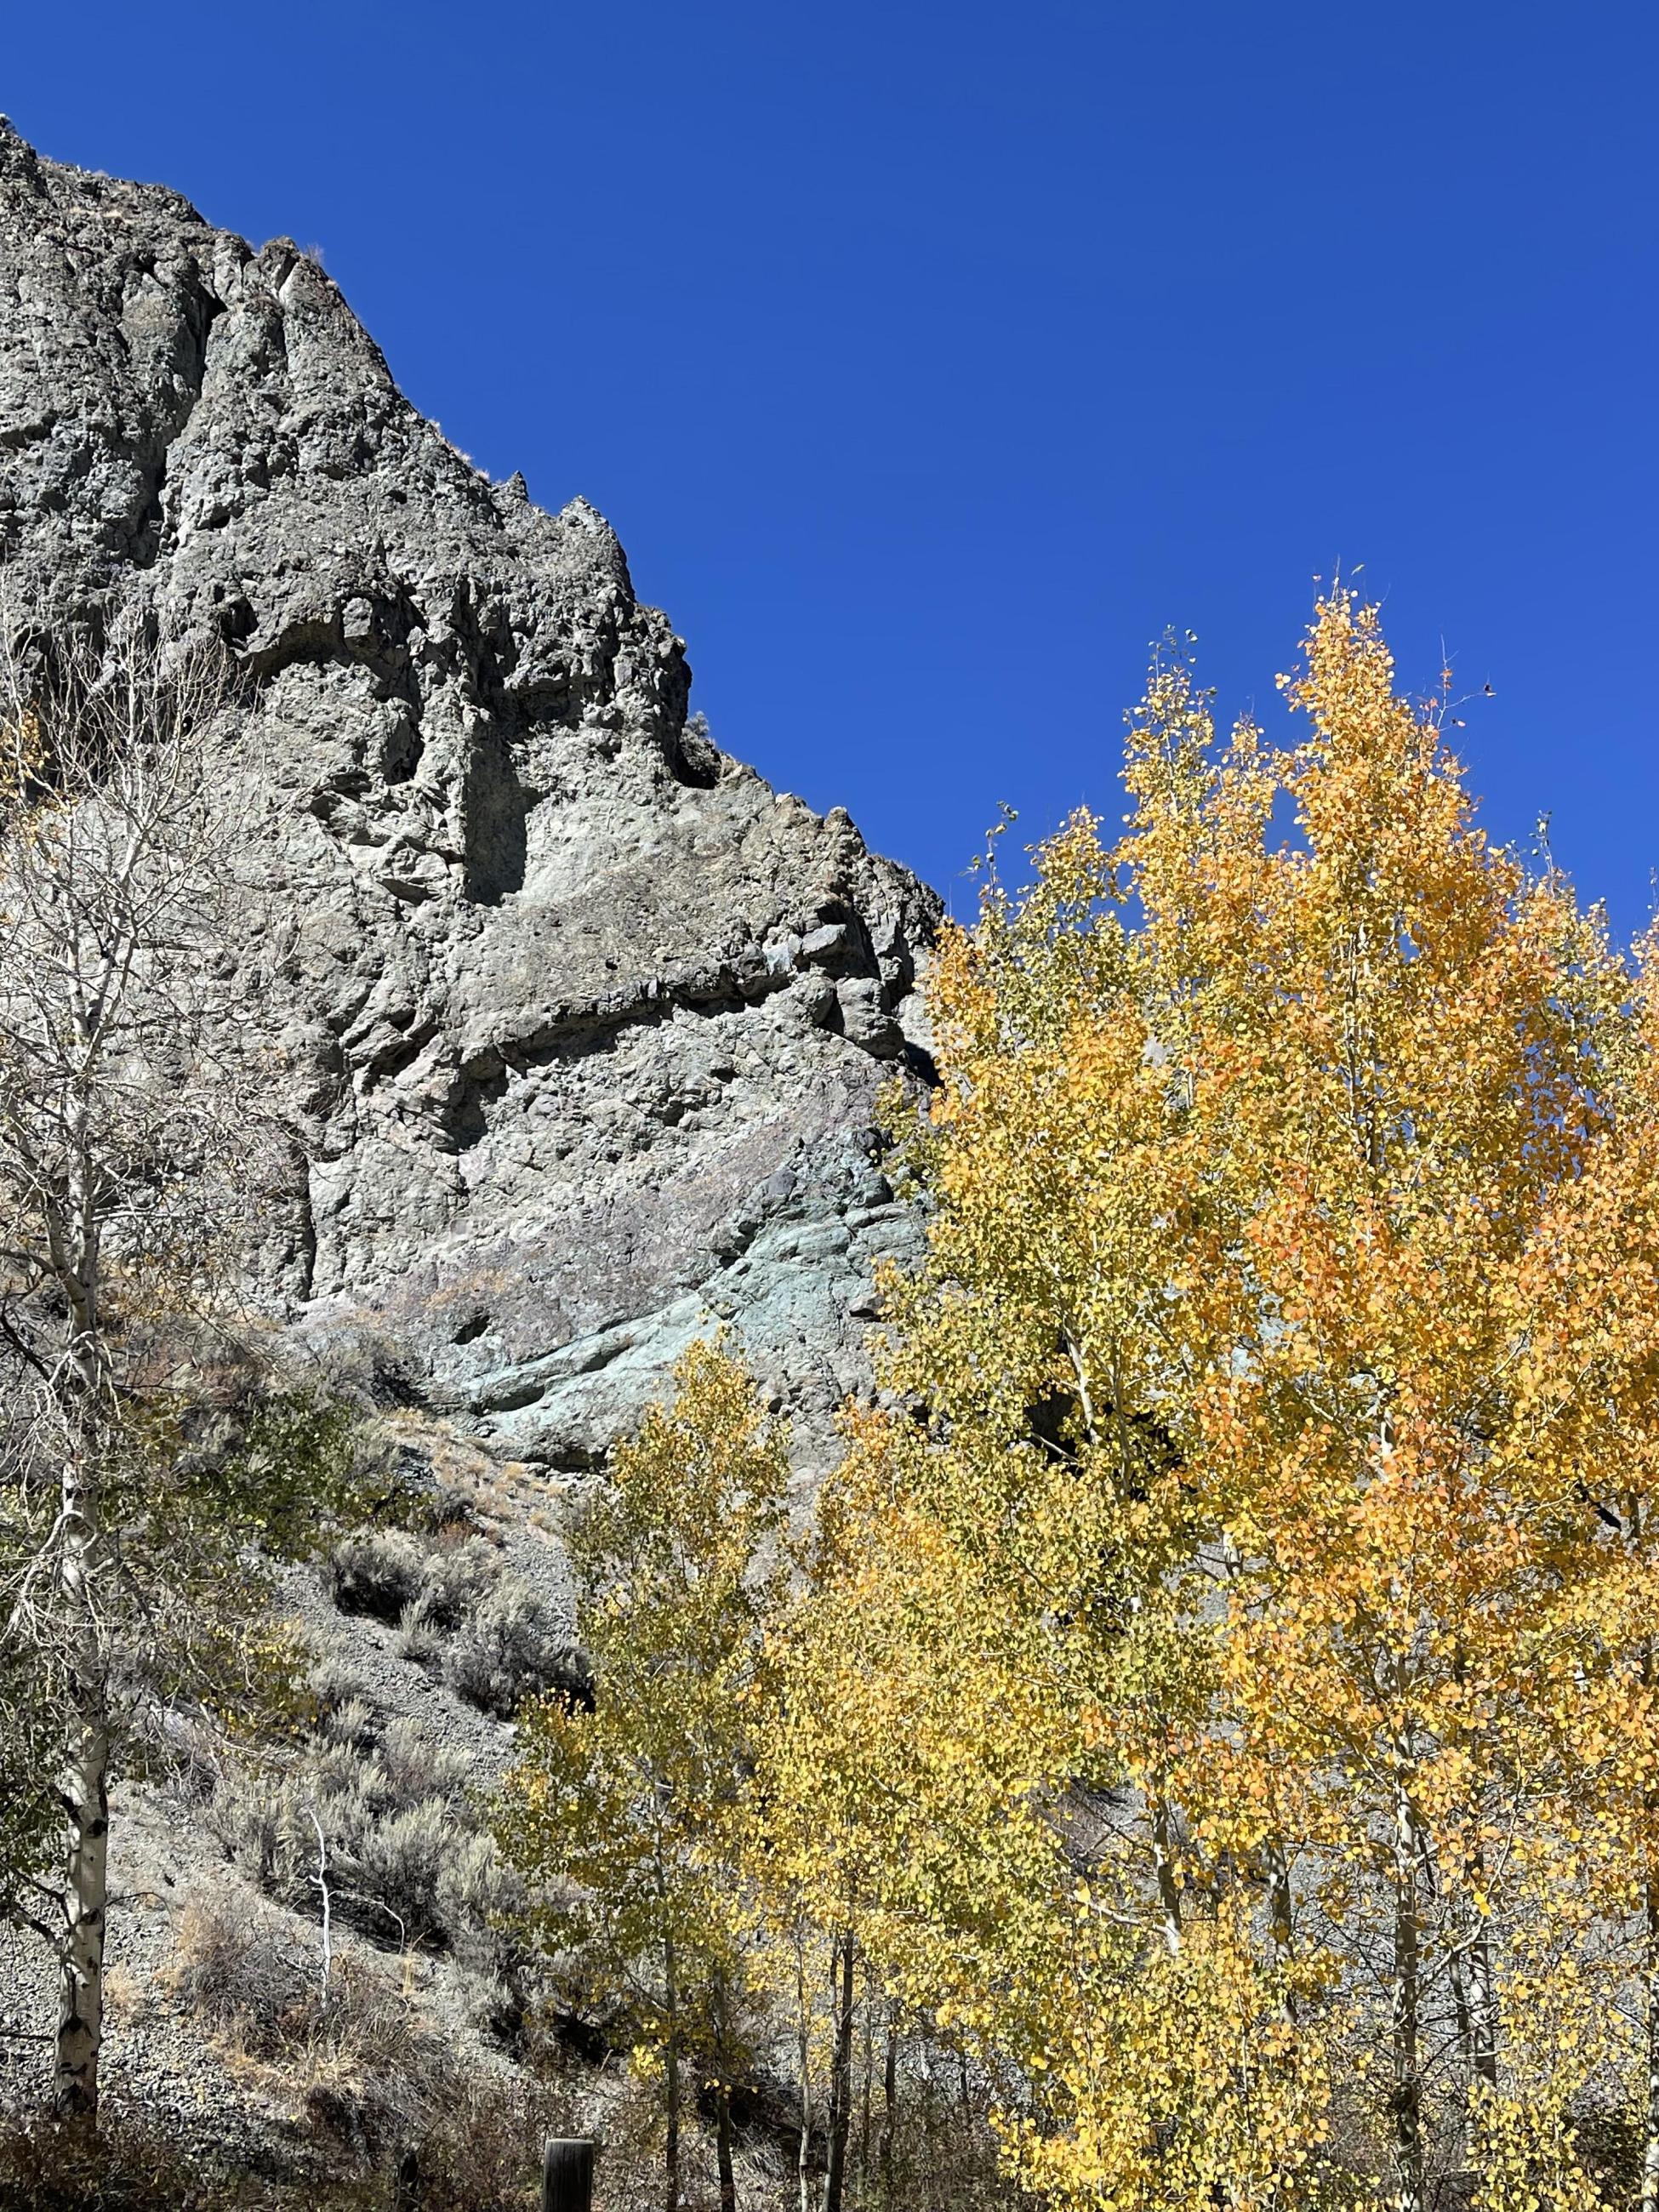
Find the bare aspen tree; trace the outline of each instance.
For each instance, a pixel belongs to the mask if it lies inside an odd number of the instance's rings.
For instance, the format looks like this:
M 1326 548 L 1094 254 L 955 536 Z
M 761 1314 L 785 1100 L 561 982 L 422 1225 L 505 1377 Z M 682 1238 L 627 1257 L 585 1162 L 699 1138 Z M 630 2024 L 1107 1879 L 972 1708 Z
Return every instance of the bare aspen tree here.
M 0 653 L 0 1353 L 9 1370 L 0 1435 L 0 1680 L 12 1693 L 7 1741 L 58 1742 L 49 1805 L 63 1833 L 58 1875 L 23 1882 L 12 1911 L 51 1941 L 62 1966 L 53 2104 L 63 2115 L 95 2118 L 100 2088 L 111 1765 L 163 1657 L 212 1645 L 213 1569 L 234 1570 L 239 1530 L 265 1517 L 232 1492 L 273 1474 L 273 1465 L 216 1469 L 191 1450 L 178 1365 L 222 1317 L 266 1128 L 258 1060 L 244 1045 L 231 957 L 235 820 L 213 797 L 235 740 L 237 708 L 228 666 L 217 653 L 154 643 L 134 628 L 100 647 L 85 641 Z M 315 1453 L 295 1432 L 293 1462 Z

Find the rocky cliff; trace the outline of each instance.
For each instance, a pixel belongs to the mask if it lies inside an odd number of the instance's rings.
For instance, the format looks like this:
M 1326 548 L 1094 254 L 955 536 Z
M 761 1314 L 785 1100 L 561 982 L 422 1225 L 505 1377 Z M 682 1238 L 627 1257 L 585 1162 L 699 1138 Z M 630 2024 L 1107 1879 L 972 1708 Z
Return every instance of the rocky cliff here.
M 286 240 L 253 250 L 171 193 L 48 162 L 0 119 L 0 574 L 12 620 L 72 623 L 139 599 L 179 629 L 222 637 L 257 687 L 257 772 L 229 796 L 244 816 L 275 1013 L 314 1141 L 301 1188 L 278 1196 L 270 1268 L 275 1295 L 313 1334 L 372 1334 L 409 1390 L 496 1455 L 551 1468 L 585 1467 L 654 1390 L 678 1348 L 715 1316 L 728 1320 L 796 1422 L 805 1465 L 823 1456 L 830 1409 L 860 1381 L 872 1263 L 913 1235 L 871 1154 L 874 1094 L 897 1066 L 926 1063 L 908 1036 L 916 962 L 937 920 L 933 896 L 866 848 L 839 809 L 822 819 L 718 750 L 689 709 L 685 648 L 663 615 L 638 603 L 615 534 L 581 498 L 551 515 L 531 505 L 521 478 L 492 483 L 402 398 L 380 355 L 324 270 Z

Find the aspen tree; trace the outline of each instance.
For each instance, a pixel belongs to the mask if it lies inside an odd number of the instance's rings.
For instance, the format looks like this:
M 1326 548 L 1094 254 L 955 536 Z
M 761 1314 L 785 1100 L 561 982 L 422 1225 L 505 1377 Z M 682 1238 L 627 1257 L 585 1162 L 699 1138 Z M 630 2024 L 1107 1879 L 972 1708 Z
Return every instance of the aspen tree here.
M 1347 1885 L 1348 1912 L 1330 1946 L 1349 1974 L 1380 1944 L 1388 1960 L 1387 2052 L 1394 2193 L 1402 2212 L 1423 2212 L 1431 2181 L 1425 2100 L 1449 2098 L 1451 2125 L 1471 2081 L 1493 2088 L 1501 2026 L 1492 1949 L 1516 1827 L 1536 1820 L 1553 1785 L 1531 1704 L 1541 1651 L 1534 1625 L 1539 1588 L 1566 1564 L 1507 1475 L 1516 1455 L 1552 1450 L 1510 1384 L 1534 1327 L 1520 1286 L 1542 1225 L 1604 1139 L 1626 1053 L 1626 972 L 1554 872 L 1534 876 L 1479 831 L 1437 708 L 1401 700 L 1374 614 L 1338 596 L 1322 605 L 1291 700 L 1311 721 L 1311 738 L 1270 770 L 1295 807 L 1299 840 L 1274 852 L 1237 831 L 1226 791 L 1263 782 L 1260 742 L 1241 732 L 1204 811 L 1214 828 L 1160 826 L 1137 877 L 1165 974 L 1187 985 L 1176 1022 L 1196 1142 L 1235 1188 L 1185 1217 L 1178 1299 L 1194 1464 L 1222 1507 L 1239 1569 L 1231 1596 L 1223 1673 L 1237 1767 L 1223 1782 L 1212 1832 L 1241 1848 L 1249 1841 L 1249 1805 L 1275 1776 L 1294 1805 L 1306 1863 Z M 1462 2077 L 1438 2080 L 1429 2053 L 1453 2026 Z M 1149 747 L 1138 776 L 1154 789 L 1161 756 Z
M 1526 1328 L 1513 1380 L 1506 1482 L 1552 1571 L 1538 1589 L 1523 1646 L 1533 1727 L 1548 1747 L 1552 1789 L 1540 1826 L 1555 1847 L 1547 1860 L 1534 1842 L 1535 1881 L 1550 1887 L 1547 1928 L 1577 1914 L 1575 1954 L 1547 1954 L 1532 1972 L 1527 2014 L 1562 2012 L 1565 1993 L 1582 1990 L 1578 2010 L 1555 2039 L 1571 2046 L 1568 2083 L 1595 2066 L 1617 2067 L 1620 2023 L 1633 2009 L 1635 2106 L 1643 2144 L 1639 2189 L 1644 2212 L 1659 2203 L 1659 1677 L 1652 1626 L 1659 1607 L 1659 944 L 1651 932 L 1639 949 L 1632 1048 L 1605 1086 L 1616 1113 L 1583 1170 L 1559 1191 L 1512 1293 Z
M 860 1496 L 849 1554 L 909 1585 L 896 1664 L 939 1734 L 907 1724 L 905 1757 L 929 1759 L 914 1789 L 923 1807 L 958 1802 L 978 1817 L 947 1828 L 955 1868 L 940 1871 L 925 1844 L 895 1869 L 895 1923 L 948 1930 L 948 1950 L 916 1964 L 909 1990 L 947 2024 L 971 2031 L 992 2075 L 1011 2063 L 1027 2077 L 1006 2123 L 1023 2179 L 1080 2203 L 1109 2182 L 1125 2202 L 1207 2202 L 1211 2189 L 1270 2189 L 1302 2155 L 1286 2117 L 1305 2105 L 1315 2126 L 1320 2094 L 1286 2033 L 1276 1966 L 1260 1973 L 1198 1842 L 1182 1772 L 1215 1693 L 1210 1560 L 1219 1524 L 1195 1497 L 1166 1414 L 1168 1220 L 1190 1173 L 1186 1130 L 1151 1027 L 1120 885 L 1090 823 L 1078 821 L 1047 849 L 1033 893 L 1018 904 L 993 887 L 975 938 L 946 944 L 933 984 L 945 1085 L 914 1155 L 934 1200 L 929 1268 L 915 1284 L 891 1286 L 896 1333 L 882 1380 L 930 1412 L 927 1429 L 878 1418 L 864 1426 L 843 1479 Z M 1242 2069 L 1219 2063 L 1201 2029 L 1225 2020 L 1235 2047 L 1262 2057 Z M 945 1577 L 933 1617 L 915 1621 L 923 1564 Z M 883 1614 L 860 1588 L 857 1608 L 873 1625 Z
M 687 2085 L 707 2082 L 714 2100 L 723 2203 L 733 2199 L 730 2098 L 743 2077 L 747 1980 L 741 1871 L 751 1792 L 753 1702 L 765 1620 L 775 1604 L 787 1457 L 783 1431 L 767 1419 L 746 1370 L 720 1347 L 698 1342 L 677 1365 L 672 1403 L 650 1410 L 637 1435 L 617 1448 L 607 1483 L 569 1533 L 569 1551 L 583 1590 L 580 1628 L 595 1672 L 594 1710 L 549 1698 L 520 1719 L 519 1758 L 498 1799 L 498 1828 L 507 1851 L 546 1895 L 536 1924 L 548 1949 L 572 1954 L 579 1994 L 624 1997 L 647 2056 L 662 2069 L 665 2109 L 665 2204 L 672 2212 L 682 2203 L 680 2136 Z
M 1448 2171 L 1473 2159 L 1494 2207 L 1571 2165 L 1570 2097 L 1592 2078 L 1577 1987 L 1595 1978 L 1622 1868 L 1633 1942 L 1642 1898 L 1628 1890 L 1650 1723 L 1637 1705 L 1641 1639 L 1613 1636 L 1613 1530 L 1631 1528 L 1592 1461 L 1618 1431 L 1645 1446 L 1654 1379 L 1640 1328 L 1587 1361 L 1614 1247 L 1645 1219 L 1634 1170 L 1613 1178 L 1614 1139 L 1640 1090 L 1630 972 L 1550 867 L 1534 874 L 1480 832 L 1446 740 L 1446 705 L 1401 700 L 1374 613 L 1339 592 L 1321 603 L 1291 699 L 1311 734 L 1284 750 L 1245 723 L 1224 747 L 1179 657 L 1161 659 L 1130 738 L 1128 829 L 1113 847 L 1081 816 L 1044 848 L 1025 897 L 990 888 L 975 931 L 947 935 L 932 983 L 942 1085 L 910 1151 L 933 1203 L 928 1266 L 889 1288 L 895 1329 L 881 1378 L 902 1408 L 862 1420 L 839 1485 L 850 1526 L 840 1580 L 893 1735 L 854 1745 L 895 1842 L 873 1877 L 868 1938 L 896 1987 L 971 2021 L 1017 2073 L 1006 2120 L 1019 2171 L 1064 2202 L 1248 2205 L 1366 2185 L 1364 2131 L 1376 2123 L 1391 2201 L 1419 2212 Z M 1586 1679 L 1607 1721 L 1586 1770 L 1564 1720 Z M 1624 1279 L 1651 1282 L 1644 1247 Z
M 249 1365 L 234 1287 L 260 1164 L 284 1140 L 268 1099 L 271 1070 L 249 1048 L 235 982 L 236 825 L 215 802 L 216 779 L 236 742 L 234 690 L 220 654 L 148 638 L 133 626 L 102 641 L 55 640 L 28 656 L 8 637 L 0 661 L 0 1333 L 7 1388 L 0 1436 L 0 1687 L 9 1752 L 29 1773 L 15 1802 L 33 1847 L 5 1898 L 9 1911 L 49 1942 L 62 1969 L 53 2100 L 65 2117 L 95 2119 L 100 2092 L 111 1778 L 124 1745 L 169 1693 L 216 1700 L 256 1689 L 264 1606 L 245 1550 L 263 1535 L 292 1535 L 343 1465 L 343 1421 L 302 1396 L 270 1407 L 228 1455 L 212 1444 L 223 1371 Z M 50 1876 L 38 1850 L 48 1826 L 64 1834 L 60 1874 Z M 222 1382 L 204 1383 L 197 1354 L 204 1343 Z M 51 1740 L 58 1746 L 48 1790 L 39 1761 Z

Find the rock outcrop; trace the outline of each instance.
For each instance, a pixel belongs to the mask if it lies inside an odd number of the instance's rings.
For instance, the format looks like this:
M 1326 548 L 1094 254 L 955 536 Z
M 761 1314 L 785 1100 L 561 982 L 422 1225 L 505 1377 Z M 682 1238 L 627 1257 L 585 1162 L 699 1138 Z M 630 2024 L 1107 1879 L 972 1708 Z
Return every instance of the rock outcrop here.
M 717 750 L 689 708 L 684 641 L 634 594 L 622 548 L 584 500 L 550 515 L 531 505 L 521 478 L 493 484 L 412 409 L 329 276 L 286 240 L 253 250 L 172 194 L 48 162 L 0 119 L 0 579 L 12 620 L 74 623 L 139 599 L 177 628 L 225 639 L 257 685 L 258 771 L 238 788 L 283 1042 L 316 1142 L 271 1259 L 273 1291 L 311 1333 L 374 1333 L 416 1395 L 496 1455 L 552 1468 L 586 1466 L 659 1385 L 668 1360 L 714 1316 L 727 1319 L 796 1423 L 805 1465 L 822 1458 L 832 1406 L 862 1381 L 872 1263 L 915 1235 L 872 1158 L 872 1102 L 894 1070 L 926 1058 L 906 1037 L 915 969 L 938 917 L 931 894 L 868 851 L 843 812 L 821 818 Z

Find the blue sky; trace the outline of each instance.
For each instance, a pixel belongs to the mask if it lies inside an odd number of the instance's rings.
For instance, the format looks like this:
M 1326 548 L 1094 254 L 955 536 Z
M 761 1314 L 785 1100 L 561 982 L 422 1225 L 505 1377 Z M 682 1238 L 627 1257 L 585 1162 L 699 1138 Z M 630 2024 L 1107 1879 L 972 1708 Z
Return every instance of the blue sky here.
M 1628 931 L 1647 920 L 1659 851 L 1654 664 L 1659 402 L 1659 13 L 1632 0 L 1356 7 L 1061 0 L 475 0 L 475 5 L 81 0 L 72 9 L 8 11 L 0 106 L 49 155 L 173 184 L 218 223 L 319 248 L 414 400 L 495 476 L 520 466 L 544 505 L 583 492 L 617 523 L 641 594 L 665 606 L 690 642 L 698 703 L 722 743 L 819 806 L 846 803 L 871 838 L 968 904 L 962 872 L 1005 799 L 1035 836 L 1081 799 L 1115 811 L 1119 732 L 1157 633 L 1190 628 L 1224 709 L 1271 705 L 1318 576 L 1364 563 L 1408 679 L 1429 686 L 1446 647 L 1471 702 L 1464 750 L 1497 834 L 1522 838 L 1547 811 L 1555 853 Z

